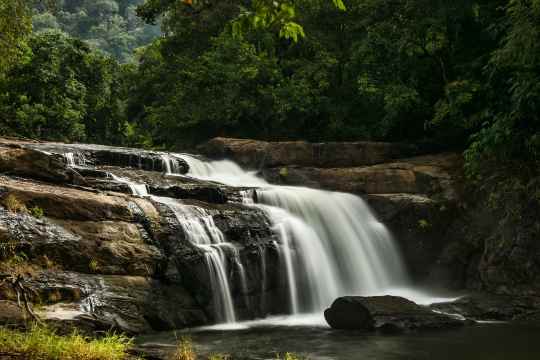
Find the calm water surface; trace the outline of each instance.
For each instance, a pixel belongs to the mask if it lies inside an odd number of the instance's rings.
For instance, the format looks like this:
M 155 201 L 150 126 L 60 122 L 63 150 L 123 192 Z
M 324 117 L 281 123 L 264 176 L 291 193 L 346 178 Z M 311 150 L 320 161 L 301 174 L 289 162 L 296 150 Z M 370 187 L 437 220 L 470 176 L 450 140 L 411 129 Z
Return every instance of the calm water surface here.
M 277 352 L 295 352 L 313 360 L 348 359 L 370 359 L 393 360 L 411 359 L 494 360 L 519 360 L 540 359 L 540 325 L 493 323 L 465 327 L 461 329 L 415 333 L 402 335 L 382 335 L 336 331 L 320 326 L 301 326 L 265 325 L 233 330 L 202 329 L 175 333 L 165 333 L 144 337 L 138 340 L 139 344 L 152 346 L 159 345 L 167 347 L 175 343 L 175 339 L 188 334 L 201 354 L 220 353 L 232 354 L 252 359 L 274 359 Z

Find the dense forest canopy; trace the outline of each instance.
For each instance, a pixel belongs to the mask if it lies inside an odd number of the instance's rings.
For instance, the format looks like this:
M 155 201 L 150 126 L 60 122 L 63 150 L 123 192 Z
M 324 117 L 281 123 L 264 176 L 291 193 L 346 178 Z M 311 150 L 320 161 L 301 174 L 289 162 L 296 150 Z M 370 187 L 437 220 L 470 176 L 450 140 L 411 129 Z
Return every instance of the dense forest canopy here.
M 540 148 L 540 0 L 280 0 L 154 0 L 44 1 L 0 0 L 0 113 L 2 134 L 70 141 L 87 141 L 164 148 L 183 148 L 217 135 L 279 140 L 300 139 L 319 141 L 363 139 L 430 143 L 440 149 L 464 149 L 470 176 L 478 179 L 487 168 L 515 169 L 531 178 L 537 173 Z
M 52 30 L 58 30 L 85 41 L 91 46 L 101 50 L 123 63 L 134 61 L 134 50 L 149 43 L 161 34 L 159 26 L 147 24 L 136 15 L 136 8 L 144 2 L 144 0 L 49 0 L 45 2 L 37 2 L 33 9 L 34 13 L 32 17 L 34 32 L 40 32 Z

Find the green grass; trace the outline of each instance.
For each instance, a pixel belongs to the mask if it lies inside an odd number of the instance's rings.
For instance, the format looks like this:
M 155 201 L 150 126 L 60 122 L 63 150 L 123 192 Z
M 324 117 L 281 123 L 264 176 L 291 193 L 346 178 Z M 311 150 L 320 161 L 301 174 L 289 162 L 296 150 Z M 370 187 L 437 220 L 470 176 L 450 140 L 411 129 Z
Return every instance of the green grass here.
M 0 328 L 0 351 L 8 353 L 14 353 L 23 356 L 24 359 L 35 360 L 119 360 L 128 358 L 127 351 L 131 344 L 131 340 L 121 335 L 109 334 L 101 339 L 89 339 L 81 335 L 76 333 L 66 336 L 59 336 L 52 330 L 42 326 L 35 325 L 26 332 L 4 328 Z

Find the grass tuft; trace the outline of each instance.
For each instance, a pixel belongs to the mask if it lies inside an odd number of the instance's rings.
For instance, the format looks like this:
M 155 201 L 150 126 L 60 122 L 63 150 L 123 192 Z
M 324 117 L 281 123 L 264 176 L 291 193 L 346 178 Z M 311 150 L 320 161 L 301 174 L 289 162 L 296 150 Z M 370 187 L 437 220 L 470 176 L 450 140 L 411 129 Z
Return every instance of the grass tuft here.
M 22 332 L 4 328 L 0 328 L 0 348 L 3 352 L 21 354 L 24 359 L 35 360 L 120 360 L 128 358 L 127 351 L 131 344 L 131 340 L 121 335 L 111 334 L 99 339 L 89 339 L 77 333 L 74 333 L 68 336 L 59 336 L 52 330 L 44 326 L 34 325 L 26 332 Z
M 5 206 L 8 211 L 16 213 L 26 213 L 29 211 L 28 210 L 25 204 L 18 199 L 14 194 L 8 194 L 3 200 L 3 205 Z
M 169 360 L 197 360 L 197 355 L 194 349 L 192 341 L 189 337 L 182 337 L 179 341 L 175 352 Z

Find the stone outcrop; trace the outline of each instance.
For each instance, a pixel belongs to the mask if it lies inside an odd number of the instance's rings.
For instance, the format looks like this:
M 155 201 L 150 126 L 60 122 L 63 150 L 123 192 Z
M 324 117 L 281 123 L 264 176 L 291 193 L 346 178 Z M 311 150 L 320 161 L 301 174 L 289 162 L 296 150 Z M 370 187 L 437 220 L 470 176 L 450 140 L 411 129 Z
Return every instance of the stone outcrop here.
M 347 167 L 369 165 L 385 162 L 392 159 L 406 157 L 418 153 L 418 149 L 412 145 L 376 142 L 324 143 L 311 143 L 303 141 L 279 142 L 269 142 L 246 139 L 216 138 L 198 147 L 199 152 L 211 158 L 224 159 L 231 159 L 244 167 L 256 169 L 273 167 L 294 165 L 304 167 L 317 167 L 326 168 Z
M 76 165 L 103 166 L 115 166 L 142 170 L 162 172 L 166 172 L 166 166 L 163 161 L 163 157 L 166 153 L 154 151 L 146 151 L 139 149 L 115 147 L 101 145 L 87 144 L 38 143 L 34 142 L 18 142 L 17 145 L 28 149 L 33 149 L 54 154 L 71 154 Z M 187 173 L 189 168 L 188 164 L 183 160 L 178 157 L 173 160 L 179 173 Z
M 234 247 L 246 273 L 233 266 L 226 270 L 239 319 L 260 317 L 284 312 L 286 292 L 278 270 L 280 262 L 272 226 L 262 210 L 242 204 L 245 189 L 166 173 L 165 153 L 99 146 L 28 142 L 0 138 L 0 266 L 9 256 L 4 249 L 24 254 L 31 273 L 24 276 L 35 302 L 41 304 L 40 315 L 50 322 L 82 327 L 91 331 L 115 328 L 132 333 L 166 330 L 215 322 L 211 286 L 204 252 L 189 240 L 175 213 L 159 197 L 175 198 L 183 205 L 203 210 Z M 208 157 L 233 159 L 246 167 L 257 169 L 269 181 L 276 184 L 306 186 L 335 191 L 350 192 L 363 197 L 395 236 L 414 280 L 451 288 L 484 291 L 497 294 L 496 298 L 477 295 L 439 306 L 436 310 L 451 313 L 457 312 L 478 320 L 514 320 L 537 316 L 540 308 L 540 256 L 536 218 L 539 208 L 531 207 L 518 226 L 513 227 L 501 221 L 472 197 L 466 199 L 461 172 L 462 158 L 456 154 L 419 155 L 416 146 L 364 142 L 311 144 L 304 142 L 273 143 L 238 139 L 214 139 L 200 148 Z M 402 330 L 456 326 L 455 320 L 399 298 L 354 298 L 338 298 L 326 317 L 338 328 Z M 17 298 L 5 283 L 0 286 L 0 322 L 21 322 L 20 312 L 13 311 L 13 319 L 6 315 Z M 146 185 L 146 191 L 156 198 L 135 196 L 127 180 Z M 174 156 L 176 163 L 168 164 L 181 173 L 188 172 L 188 163 Z M 65 153 L 71 154 L 69 165 Z
M 54 155 L 38 150 L 20 147 L 14 144 L 8 147 L 0 147 L 0 173 L 21 176 L 29 176 L 37 179 L 59 183 L 72 182 L 77 176 L 76 172 L 66 167 L 64 158 L 60 155 Z
M 277 270 L 278 257 L 274 248 L 275 236 L 266 217 L 260 210 L 242 205 L 240 190 L 219 184 L 165 174 L 161 153 L 143 152 L 141 156 L 136 150 L 61 144 L 14 142 L 3 139 L 0 143 L 0 242 L 0 261 L 10 261 L 10 253 L 23 254 L 25 265 L 24 281 L 30 292 L 33 302 L 40 304 L 39 315 L 46 321 L 62 328 L 78 327 L 92 332 L 114 328 L 131 333 L 158 331 L 208 324 L 215 321 L 210 282 L 204 253 L 187 239 L 183 228 L 170 208 L 152 198 L 143 198 L 131 195 L 131 189 L 124 179 L 146 183 L 149 194 L 180 199 L 184 204 L 204 209 L 212 218 L 217 227 L 238 250 L 240 258 L 246 269 L 245 275 L 232 266 L 227 274 L 233 287 L 231 291 L 237 305 L 237 313 L 240 318 L 252 318 L 283 311 L 283 304 L 275 300 L 282 291 Z M 5 283 L 0 285 L 0 300 L 4 310 L 17 298 L 12 289 Z M 66 160 L 65 153 L 72 153 L 75 158 L 70 165 Z M 180 158 L 175 170 L 187 171 Z M 20 321 L 19 317 L 11 319 L 3 314 L 0 321 Z M 261 255 L 265 258 L 265 274 L 261 272 Z M 240 286 L 240 276 L 245 276 L 245 289 Z
M 343 330 L 357 330 L 370 331 L 377 330 L 385 332 L 398 332 L 414 330 L 436 329 L 440 329 L 463 326 L 464 322 L 450 316 L 435 312 L 428 308 L 420 306 L 404 298 L 392 296 L 360 297 L 359 296 L 340 297 L 334 301 L 330 308 L 326 309 L 324 313 L 325 319 L 332 328 Z
M 418 194 L 435 195 L 445 199 L 456 199 L 456 194 L 452 184 L 455 180 L 452 176 L 460 166 L 460 157 L 455 154 L 440 154 L 399 160 L 371 166 L 353 167 L 314 168 L 310 167 L 284 167 L 263 169 L 263 176 L 273 183 L 287 185 L 299 185 L 335 191 L 346 192 L 357 194 Z

